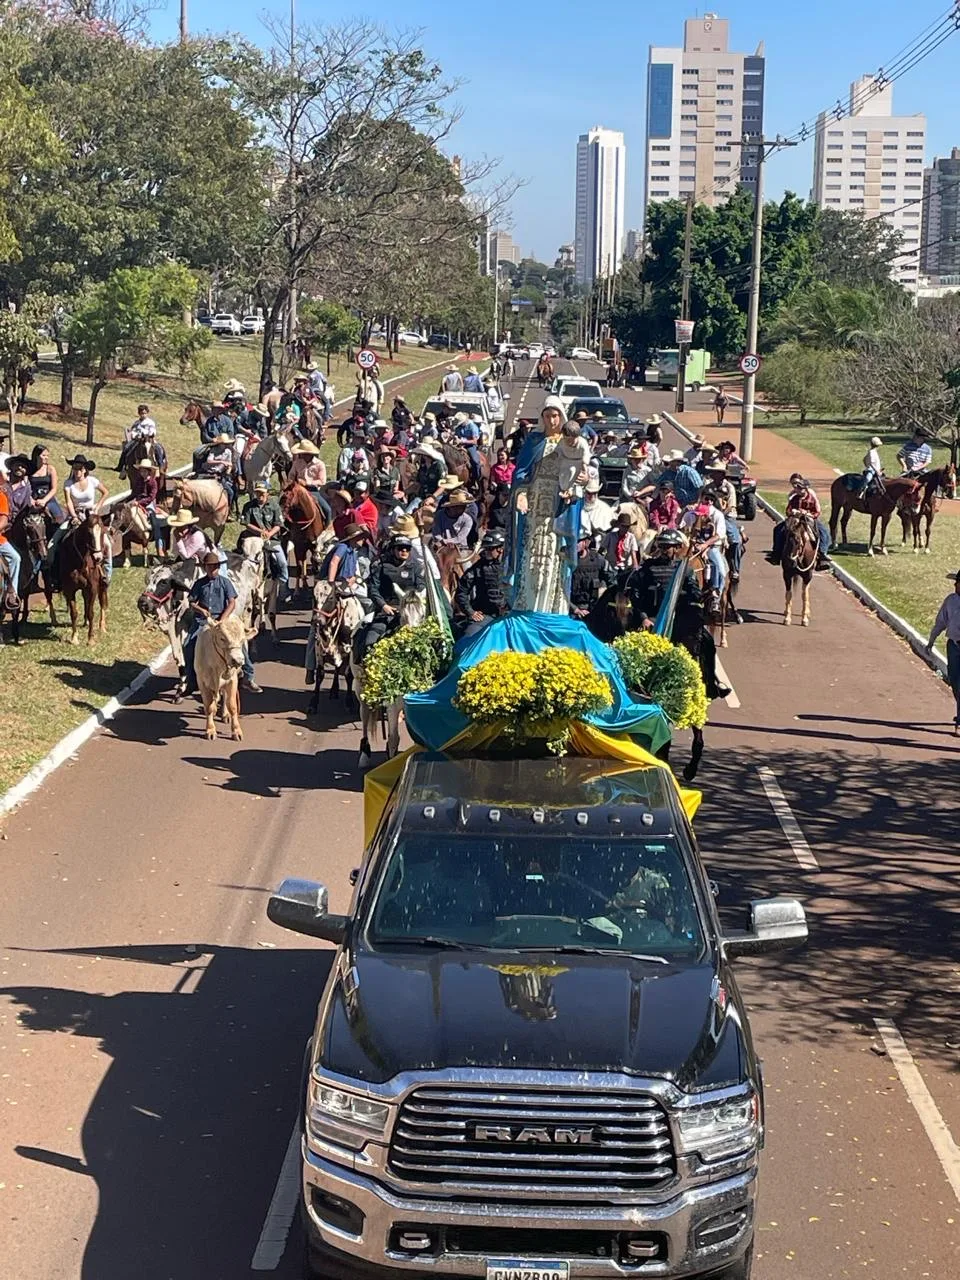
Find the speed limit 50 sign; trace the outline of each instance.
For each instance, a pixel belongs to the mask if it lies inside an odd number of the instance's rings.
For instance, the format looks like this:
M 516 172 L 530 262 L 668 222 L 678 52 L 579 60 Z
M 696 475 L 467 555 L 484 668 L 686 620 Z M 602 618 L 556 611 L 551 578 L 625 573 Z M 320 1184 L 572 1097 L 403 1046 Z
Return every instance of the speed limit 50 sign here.
M 747 353 L 742 355 L 739 361 L 739 367 L 742 373 L 748 376 L 757 373 L 761 365 L 761 359 L 758 355 L 751 353 Z
M 377 357 L 375 351 L 368 349 L 361 349 L 356 356 L 356 361 L 359 367 L 364 370 L 370 370 L 377 362 Z

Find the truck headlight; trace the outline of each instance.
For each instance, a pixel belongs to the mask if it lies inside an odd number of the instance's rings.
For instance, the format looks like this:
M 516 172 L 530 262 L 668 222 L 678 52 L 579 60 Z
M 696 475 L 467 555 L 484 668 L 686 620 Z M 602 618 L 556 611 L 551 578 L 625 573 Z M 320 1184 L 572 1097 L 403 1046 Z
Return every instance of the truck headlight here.
M 311 1133 L 320 1137 L 326 1137 L 357 1150 L 361 1149 L 370 1137 L 383 1137 L 389 1116 L 389 1105 L 366 1096 L 312 1079 L 310 1084 L 307 1110 L 308 1126 Z
M 759 1098 L 752 1091 L 749 1095 L 678 1109 L 679 1149 L 684 1154 L 698 1153 L 704 1161 L 714 1161 L 745 1153 L 756 1147 L 759 1140 Z

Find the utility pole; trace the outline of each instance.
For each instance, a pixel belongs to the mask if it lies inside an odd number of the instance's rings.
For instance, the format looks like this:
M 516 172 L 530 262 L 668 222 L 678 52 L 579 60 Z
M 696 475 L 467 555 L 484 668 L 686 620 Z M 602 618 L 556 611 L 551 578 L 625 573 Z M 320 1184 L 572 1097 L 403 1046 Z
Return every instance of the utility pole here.
M 692 241 L 692 233 L 694 202 L 693 192 L 687 194 L 686 206 L 682 274 L 681 320 L 689 321 Z M 685 388 L 688 342 L 679 342 L 678 367 L 675 406 L 675 411 L 680 414 L 685 408 Z
M 760 296 L 763 219 L 763 166 L 769 155 L 784 147 L 798 145 L 797 141 L 790 141 L 779 136 L 771 141 L 745 133 L 740 143 L 741 148 L 757 148 L 757 164 L 751 269 L 747 327 L 747 351 L 743 354 L 755 354 L 758 340 L 758 319 Z M 742 417 L 740 436 L 740 455 L 747 463 L 751 460 L 753 437 L 756 371 L 744 374 Z
M 184 45 L 187 41 L 188 37 L 187 8 L 187 0 L 180 0 L 179 38 L 179 42 Z
M 299 240 L 297 179 L 295 159 L 295 90 L 294 86 L 295 64 L 295 0 L 290 0 L 290 72 L 291 82 L 289 116 L 288 182 L 290 190 L 290 202 L 291 224 L 290 231 L 291 243 Z M 288 339 L 291 343 L 295 340 L 298 323 L 298 286 L 294 266 L 289 283 L 287 323 Z

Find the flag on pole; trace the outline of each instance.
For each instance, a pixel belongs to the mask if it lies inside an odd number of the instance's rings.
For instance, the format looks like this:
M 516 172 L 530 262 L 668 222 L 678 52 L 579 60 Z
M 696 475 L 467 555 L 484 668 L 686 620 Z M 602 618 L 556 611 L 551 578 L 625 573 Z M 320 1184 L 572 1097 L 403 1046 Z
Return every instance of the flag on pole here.
M 454 639 L 450 623 L 449 610 L 441 583 L 433 570 L 433 559 L 429 555 L 421 532 L 419 540 L 425 580 L 427 609 L 428 615 L 437 618 L 444 635 L 452 648 L 454 643 Z
M 685 558 L 677 562 L 674 572 L 657 615 L 654 626 L 654 633 L 669 639 L 671 635 L 677 601 L 688 563 Z

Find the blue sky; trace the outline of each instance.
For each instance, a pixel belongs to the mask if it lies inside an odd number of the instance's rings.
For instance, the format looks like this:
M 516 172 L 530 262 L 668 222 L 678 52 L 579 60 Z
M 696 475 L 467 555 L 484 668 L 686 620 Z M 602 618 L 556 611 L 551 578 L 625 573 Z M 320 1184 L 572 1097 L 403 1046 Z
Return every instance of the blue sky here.
M 395 6 L 369 6 L 358 0 L 329 0 L 323 6 L 296 0 L 302 20 L 321 23 L 365 16 L 395 28 L 420 30 L 422 46 L 452 78 L 464 82 L 457 96 L 464 112 L 450 147 L 469 158 L 500 157 L 503 171 L 525 180 L 510 209 L 511 231 L 524 252 L 552 262 L 559 245 L 573 238 L 574 169 L 576 136 L 597 124 L 624 131 L 627 148 L 627 227 L 641 225 L 645 74 L 648 45 L 681 45 L 683 20 L 699 11 L 684 5 L 593 6 L 572 0 L 522 6 L 497 0 L 465 8 L 436 0 L 410 0 Z M 715 11 L 731 21 L 731 45 L 749 53 L 763 40 L 767 59 L 765 130 L 792 134 L 804 120 L 848 94 L 849 82 L 886 64 L 949 7 L 946 0 L 922 0 L 914 6 L 891 0 L 809 0 L 804 6 L 763 4 L 757 0 L 728 0 Z M 926 112 L 928 119 L 928 160 L 960 144 L 956 89 L 960 42 L 959 32 L 893 86 L 896 113 Z M 261 19 L 268 6 L 253 0 L 188 0 L 192 31 L 237 31 L 256 41 L 266 41 Z M 776 155 L 767 168 L 767 194 L 774 197 L 789 188 L 807 197 L 812 177 L 812 143 Z M 179 10 L 178 0 L 170 0 L 154 14 L 153 31 L 158 39 L 174 39 Z M 289 4 L 277 4 L 269 12 L 288 14 Z

